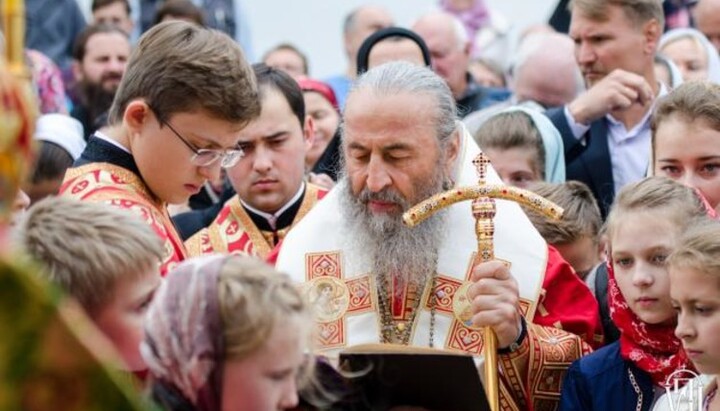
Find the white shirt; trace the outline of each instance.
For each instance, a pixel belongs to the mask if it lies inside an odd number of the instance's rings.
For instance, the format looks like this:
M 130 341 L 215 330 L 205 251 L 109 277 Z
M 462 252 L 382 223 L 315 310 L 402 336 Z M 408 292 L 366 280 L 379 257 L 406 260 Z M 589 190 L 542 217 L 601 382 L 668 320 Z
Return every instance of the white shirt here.
M 645 178 L 651 156 L 651 134 L 650 125 L 652 113 L 655 105 L 659 98 L 669 93 L 664 84 L 660 83 L 659 93 L 646 113 L 639 123 L 628 131 L 622 122 L 615 119 L 608 113 L 605 117 L 608 128 L 608 136 L 607 140 L 610 155 L 615 193 L 628 184 Z M 564 108 L 565 118 L 575 138 L 580 139 L 586 134 L 591 126 L 575 122 L 566 104 Z
M 99 131 L 96 131 L 93 135 L 97 138 L 106 142 L 118 148 L 127 153 L 132 154 L 129 150 L 129 149 L 124 146 L 117 141 L 113 139 L 105 134 Z

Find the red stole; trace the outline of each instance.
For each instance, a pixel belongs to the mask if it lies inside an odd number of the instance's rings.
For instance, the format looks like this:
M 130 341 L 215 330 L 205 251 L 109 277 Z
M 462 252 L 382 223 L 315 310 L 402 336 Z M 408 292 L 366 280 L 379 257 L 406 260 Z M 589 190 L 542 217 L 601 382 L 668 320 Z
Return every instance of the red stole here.
M 151 226 L 164 243 L 165 254 L 161 266 L 161 272 L 163 276 L 180 262 L 187 258 L 187 253 L 184 245 L 174 226 L 167 210 L 166 204 L 155 197 L 140 177 L 124 168 L 107 163 L 91 163 L 79 167 L 68 169 L 58 194 L 81 200 L 108 204 L 128 210 L 138 215 Z

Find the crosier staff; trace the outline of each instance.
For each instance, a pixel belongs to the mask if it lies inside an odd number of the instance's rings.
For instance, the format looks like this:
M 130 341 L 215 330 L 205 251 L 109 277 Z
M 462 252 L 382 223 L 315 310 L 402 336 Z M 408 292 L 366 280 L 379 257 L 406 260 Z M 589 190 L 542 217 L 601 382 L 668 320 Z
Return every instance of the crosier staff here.
M 494 219 L 496 212 L 495 199 L 502 199 L 516 202 L 533 209 L 553 219 L 558 219 L 562 217 L 563 210 L 555 204 L 532 192 L 514 187 L 486 183 L 487 166 L 490 162 L 485 153 L 480 153 L 473 161 L 478 173 L 478 186 L 455 188 L 435 195 L 410 208 L 403 216 L 403 222 L 411 228 L 420 223 L 438 211 L 453 204 L 472 199 L 472 212 L 476 221 L 477 249 L 474 264 L 490 261 L 494 259 Z M 485 383 L 486 394 L 492 411 L 499 411 L 497 348 L 497 338 L 491 327 L 485 327 L 483 348 Z M 467 291 L 467 284 L 460 288 Z
M 2 0 L 2 19 L 4 31 L 6 39 L 5 50 L 5 58 L 7 62 L 9 71 L 15 76 L 24 80 L 29 80 L 29 72 L 25 64 L 24 57 L 25 21 L 25 7 L 24 0 Z

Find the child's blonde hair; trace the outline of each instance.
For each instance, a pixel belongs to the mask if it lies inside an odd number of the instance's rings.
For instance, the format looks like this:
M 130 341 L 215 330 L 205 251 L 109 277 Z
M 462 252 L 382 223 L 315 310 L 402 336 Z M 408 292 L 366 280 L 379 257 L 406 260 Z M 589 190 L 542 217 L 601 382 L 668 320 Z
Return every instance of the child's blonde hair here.
M 219 304 L 223 326 L 226 359 L 243 359 L 259 350 L 278 326 L 284 326 L 283 320 L 299 320 L 300 329 L 307 330 L 307 348 L 311 350 L 314 324 L 311 309 L 295 283 L 285 274 L 278 273 L 274 268 L 259 260 L 252 258 L 234 256 L 227 259 L 220 271 L 218 281 Z M 303 388 L 316 383 L 312 378 L 313 370 L 313 361 L 309 361 L 299 377 L 298 386 Z
M 694 190 L 664 177 L 649 177 L 638 182 L 629 184 L 621 189 L 614 202 L 609 214 L 605 225 L 608 241 L 612 241 L 613 236 L 623 216 L 629 213 L 660 210 L 666 212 L 668 217 L 679 230 L 683 230 L 696 218 L 706 215 L 705 208 L 700 198 Z
M 86 202 L 62 197 L 49 197 L 35 204 L 27 213 L 17 228 L 15 235 L 18 245 L 34 258 L 45 265 L 46 269 L 41 274 L 79 301 L 90 315 L 113 298 L 116 282 L 122 278 L 142 275 L 150 268 L 159 266 L 164 251 L 158 235 L 140 218 L 126 211 L 103 204 Z
M 720 222 L 706 218 L 694 220 L 694 224 L 681 236 L 676 247 L 669 257 L 668 264 L 670 267 L 695 270 L 702 273 L 715 276 L 720 280 Z
M 251 258 L 232 257 L 227 259 L 220 271 L 218 288 L 221 314 L 224 328 L 226 358 L 241 359 L 254 352 L 269 338 L 275 327 L 285 319 L 298 318 L 304 321 L 305 328 L 312 328 L 313 320 L 309 307 L 297 287 L 287 275 L 278 273 L 275 269 L 259 260 Z
M 602 219 L 598 205 L 591 191 L 584 183 L 576 181 L 568 181 L 563 183 L 552 183 L 538 182 L 531 185 L 529 189 L 555 203 L 564 209 L 563 218 L 558 221 L 551 220 L 530 209 L 525 209 L 526 213 L 535 227 L 549 244 L 567 244 L 572 243 L 584 237 L 590 237 L 596 245 L 599 240 L 599 234 L 602 224 Z

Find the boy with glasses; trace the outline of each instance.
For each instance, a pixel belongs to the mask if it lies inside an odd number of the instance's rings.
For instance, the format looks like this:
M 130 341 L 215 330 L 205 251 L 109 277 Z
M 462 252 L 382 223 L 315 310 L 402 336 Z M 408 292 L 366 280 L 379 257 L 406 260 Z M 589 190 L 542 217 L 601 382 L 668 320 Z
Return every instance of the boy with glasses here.
M 195 211 L 174 217 L 180 233 L 189 238 L 185 244 L 191 256 L 216 253 L 231 253 L 252 255 L 272 261 L 274 253 L 285 236 L 324 196 L 328 191 L 306 181 L 305 168 L 306 153 L 312 145 L 314 133 L 313 119 L 306 115 L 302 91 L 296 81 L 285 72 L 260 63 L 253 66 L 258 85 L 262 113 L 241 130 L 238 145 L 245 153 L 235 166 L 227 170 L 229 180 L 236 194 L 224 203 L 206 210 Z
M 255 77 L 239 46 L 226 35 L 183 22 L 168 22 L 154 27 L 141 38 L 131 57 L 111 108 L 108 128 L 94 134 L 74 168 L 68 170 L 59 193 L 86 201 L 103 202 L 140 214 L 154 229 L 164 242 L 165 253 L 161 269 L 163 275 L 176 264 L 186 258 L 187 252 L 167 212 L 167 204 L 185 203 L 191 195 L 199 192 L 205 181 L 216 179 L 222 168 L 232 167 L 243 154 L 237 147 L 240 130 L 260 113 Z

